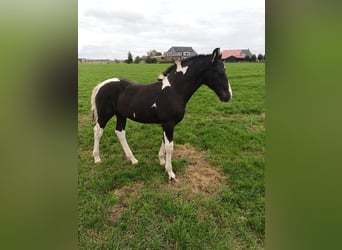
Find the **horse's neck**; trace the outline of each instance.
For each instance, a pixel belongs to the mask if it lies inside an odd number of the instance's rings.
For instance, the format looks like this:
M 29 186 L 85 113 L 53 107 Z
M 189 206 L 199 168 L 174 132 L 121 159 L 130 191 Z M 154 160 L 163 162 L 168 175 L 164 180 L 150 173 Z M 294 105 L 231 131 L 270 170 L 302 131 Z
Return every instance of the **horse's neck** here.
M 182 97 L 185 103 L 187 103 L 192 96 L 198 89 L 202 84 L 203 82 L 203 78 L 204 70 L 202 69 L 198 69 L 200 70 L 194 71 L 190 70 L 189 73 L 191 75 L 188 75 L 180 76 L 180 79 L 177 85 L 178 91 L 178 92 Z M 196 65 L 192 65 L 191 67 L 196 67 Z
M 201 82 L 199 81 L 193 80 L 195 81 L 183 81 L 180 83 L 184 85 L 183 86 L 182 93 L 181 94 L 185 103 L 187 103 L 192 96 L 198 89 L 201 85 Z

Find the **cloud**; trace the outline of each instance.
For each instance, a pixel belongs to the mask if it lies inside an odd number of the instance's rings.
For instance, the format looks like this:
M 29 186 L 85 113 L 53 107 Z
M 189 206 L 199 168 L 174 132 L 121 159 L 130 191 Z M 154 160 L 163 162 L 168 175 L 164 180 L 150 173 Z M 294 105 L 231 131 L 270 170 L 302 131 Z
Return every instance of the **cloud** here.
M 145 55 L 147 51 L 154 49 L 163 52 L 167 50 L 172 46 L 192 46 L 198 53 L 211 53 L 213 48 L 219 47 L 223 49 L 250 48 L 253 53 L 264 53 L 264 40 L 265 33 L 264 6 L 258 1 L 244 1 L 243 3 L 227 0 L 223 2 L 216 0 L 211 0 L 212 4 L 201 2 L 194 4 L 193 2 L 176 0 L 170 1 L 166 0 L 162 1 L 153 0 L 148 4 L 142 1 L 135 0 L 115 1 L 114 5 L 111 0 L 94 3 L 89 1 L 86 5 L 83 0 L 79 12 L 79 57 L 125 59 L 129 50 L 135 56 Z

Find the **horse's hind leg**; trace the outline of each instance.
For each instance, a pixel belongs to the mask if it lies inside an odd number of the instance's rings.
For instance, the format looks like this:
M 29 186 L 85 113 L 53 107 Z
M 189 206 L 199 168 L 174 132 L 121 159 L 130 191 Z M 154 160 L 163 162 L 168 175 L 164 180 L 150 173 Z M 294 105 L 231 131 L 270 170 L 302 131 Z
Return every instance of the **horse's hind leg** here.
M 160 161 L 160 165 L 164 165 L 165 163 L 165 157 L 166 153 L 165 148 L 164 138 L 163 138 L 160 149 L 158 155 Z
M 100 154 L 99 152 L 99 148 L 100 140 L 103 134 L 103 131 L 108 121 L 113 117 L 114 113 L 113 111 L 106 113 L 100 113 L 98 114 L 98 118 L 96 124 L 93 129 L 94 131 L 94 145 L 93 154 L 95 163 L 97 163 L 101 162 Z
M 134 165 L 138 163 L 138 161 L 134 156 L 127 142 L 126 137 L 126 133 L 125 129 L 126 121 L 127 118 L 120 115 L 117 115 L 117 123 L 115 132 L 118 138 L 126 156 L 131 162 Z
M 101 162 L 100 156 L 99 153 L 99 146 L 100 140 L 103 134 L 103 128 L 100 127 L 99 123 L 96 123 L 96 124 L 93 129 L 94 131 L 94 145 L 93 154 L 95 163 L 97 163 Z

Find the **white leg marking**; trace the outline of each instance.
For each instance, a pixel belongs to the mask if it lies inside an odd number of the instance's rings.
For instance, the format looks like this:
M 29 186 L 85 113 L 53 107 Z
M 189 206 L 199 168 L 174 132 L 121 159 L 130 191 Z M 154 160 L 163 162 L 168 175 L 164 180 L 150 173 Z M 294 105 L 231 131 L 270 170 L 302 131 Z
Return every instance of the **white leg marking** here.
M 176 63 L 177 67 L 176 72 L 183 72 L 181 73 L 185 74 L 188 68 L 188 66 L 182 67 L 181 62 L 179 61 L 174 62 Z
M 134 112 L 133 115 L 134 119 L 136 116 L 136 114 Z
M 164 132 L 165 149 L 166 153 L 166 159 L 165 168 L 168 173 L 170 181 L 171 179 L 175 179 L 175 175 L 173 171 L 172 170 L 172 155 L 174 147 L 174 145 L 173 141 L 171 142 L 169 142 Z
M 125 130 L 119 131 L 115 130 L 115 132 L 119 139 L 121 145 L 124 151 L 126 156 L 134 165 L 138 163 L 138 161 L 134 156 L 127 142 L 126 138 L 126 134 Z
M 162 89 L 164 89 L 166 87 L 171 87 L 171 85 L 166 75 L 162 80 Z
M 97 122 L 93 129 L 94 131 L 94 143 L 93 154 L 95 163 L 97 163 L 101 162 L 101 160 L 99 154 L 99 146 L 100 140 L 102 136 L 103 132 L 103 130 L 99 125 Z
M 160 162 L 160 165 L 164 165 L 165 163 L 165 153 L 166 153 L 165 149 L 165 145 L 163 141 L 162 142 L 162 143 L 158 154 Z
M 228 81 L 229 92 L 232 99 L 232 94 L 233 96 L 232 91 L 229 80 Z

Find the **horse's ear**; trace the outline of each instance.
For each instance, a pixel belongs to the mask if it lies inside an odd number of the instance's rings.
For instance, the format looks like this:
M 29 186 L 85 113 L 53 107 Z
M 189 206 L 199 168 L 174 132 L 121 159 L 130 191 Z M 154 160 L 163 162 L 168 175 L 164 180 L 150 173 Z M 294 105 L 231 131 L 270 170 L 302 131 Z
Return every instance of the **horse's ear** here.
M 217 59 L 220 58 L 221 60 L 222 55 L 220 51 L 220 48 L 216 48 L 216 50 L 215 48 L 212 54 L 211 61 L 212 62 L 213 62 Z

